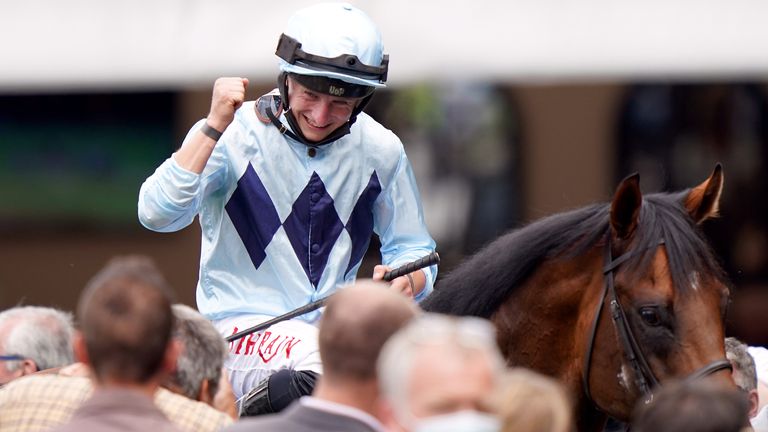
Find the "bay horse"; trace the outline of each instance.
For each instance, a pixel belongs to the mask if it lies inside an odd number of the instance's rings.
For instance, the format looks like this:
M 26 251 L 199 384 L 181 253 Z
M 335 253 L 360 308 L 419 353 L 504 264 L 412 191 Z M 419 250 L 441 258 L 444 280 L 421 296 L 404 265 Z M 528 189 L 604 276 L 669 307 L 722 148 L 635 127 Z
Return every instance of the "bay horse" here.
M 434 292 L 421 303 L 426 311 L 488 318 L 495 324 L 500 349 L 510 366 L 523 366 L 559 379 L 572 393 L 578 430 L 602 430 L 607 415 L 627 422 L 636 402 L 651 398 L 653 387 L 668 379 L 712 375 L 733 386 L 724 347 L 724 314 L 730 296 L 726 277 L 699 228 L 701 222 L 716 215 L 723 186 L 723 172 L 719 163 L 706 181 L 691 189 L 675 193 L 659 193 L 642 196 L 637 173 L 621 181 L 611 202 L 555 214 L 503 235 L 463 262 L 438 283 Z

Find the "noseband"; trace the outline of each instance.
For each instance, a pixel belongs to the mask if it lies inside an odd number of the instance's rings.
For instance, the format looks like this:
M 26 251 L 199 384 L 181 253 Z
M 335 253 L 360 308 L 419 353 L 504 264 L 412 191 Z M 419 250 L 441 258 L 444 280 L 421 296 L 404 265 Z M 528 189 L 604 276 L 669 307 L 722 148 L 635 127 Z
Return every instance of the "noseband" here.
M 652 389 L 660 384 L 652 370 L 635 337 L 617 295 L 614 283 L 614 273 L 619 266 L 631 258 L 644 252 L 647 248 L 626 252 L 614 260 L 612 256 L 610 240 L 611 236 L 609 231 L 607 238 L 605 252 L 605 266 L 603 270 L 605 284 L 591 328 L 587 346 L 584 366 L 582 372 L 582 381 L 584 390 L 589 400 L 597 406 L 590 392 L 589 379 L 591 360 L 597 329 L 605 300 L 609 295 L 611 317 L 626 360 L 631 365 L 636 386 L 645 397 L 645 403 L 649 403 L 653 398 Z M 684 379 L 693 380 L 708 376 L 724 369 L 732 369 L 731 363 L 724 358 L 713 362 L 695 371 Z M 664 245 L 663 239 L 651 247 Z

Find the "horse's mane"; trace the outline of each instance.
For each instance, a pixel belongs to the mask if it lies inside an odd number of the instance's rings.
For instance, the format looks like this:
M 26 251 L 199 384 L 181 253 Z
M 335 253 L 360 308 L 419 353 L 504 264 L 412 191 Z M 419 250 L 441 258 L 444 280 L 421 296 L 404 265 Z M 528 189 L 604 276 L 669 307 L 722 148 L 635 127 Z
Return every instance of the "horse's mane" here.
M 604 245 L 609 225 L 610 203 L 592 205 L 571 211 L 555 214 L 503 235 L 466 260 L 437 283 L 435 291 L 420 304 L 427 311 L 459 315 L 472 315 L 488 318 L 511 293 L 528 278 L 545 259 L 577 256 L 598 245 Z M 724 279 L 723 273 L 707 242 L 682 205 L 688 191 L 676 193 L 661 193 L 644 196 L 633 242 L 632 250 L 646 250 L 625 264 L 631 271 L 644 271 L 649 264 L 659 240 L 664 240 L 672 279 L 677 289 L 688 289 L 691 284 L 690 278 L 694 271 L 701 275 Z

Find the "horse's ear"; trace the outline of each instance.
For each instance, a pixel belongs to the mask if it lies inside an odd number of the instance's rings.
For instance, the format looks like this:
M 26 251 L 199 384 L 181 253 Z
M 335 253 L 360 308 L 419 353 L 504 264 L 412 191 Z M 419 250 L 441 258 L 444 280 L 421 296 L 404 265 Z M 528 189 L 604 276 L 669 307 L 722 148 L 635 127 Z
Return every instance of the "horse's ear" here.
M 640 210 L 642 203 L 642 195 L 639 186 L 639 174 L 635 173 L 625 179 L 620 183 L 612 201 L 610 213 L 610 221 L 613 232 L 616 237 L 620 239 L 627 239 L 633 234 L 637 226 Z
M 709 218 L 718 216 L 719 202 L 723 188 L 724 178 L 721 164 L 718 163 L 709 178 L 699 185 L 690 190 L 684 201 L 684 205 L 694 222 L 698 224 Z

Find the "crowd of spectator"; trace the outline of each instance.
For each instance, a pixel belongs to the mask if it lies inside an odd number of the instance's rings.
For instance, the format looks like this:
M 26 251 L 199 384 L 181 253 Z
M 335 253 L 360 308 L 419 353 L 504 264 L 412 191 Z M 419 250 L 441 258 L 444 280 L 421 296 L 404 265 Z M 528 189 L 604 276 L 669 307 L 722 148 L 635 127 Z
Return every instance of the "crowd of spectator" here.
M 229 348 L 214 326 L 192 307 L 174 303 L 171 289 L 150 259 L 140 256 L 114 257 L 84 288 L 74 317 L 68 312 L 41 306 L 16 306 L 0 313 L 0 432 L 9 431 L 246 431 L 413 431 L 524 431 L 565 432 L 575 430 L 571 395 L 556 380 L 526 369 L 507 367 L 498 349 L 493 326 L 485 319 L 424 313 L 412 301 L 370 280 L 360 281 L 332 296 L 325 309 L 319 328 L 319 346 L 323 369 L 311 394 L 289 404 L 280 413 L 253 417 L 241 416 L 224 365 Z M 725 344 L 738 392 L 709 379 L 664 384 L 649 403 L 639 404 L 632 418 L 633 431 L 721 431 L 766 430 L 766 401 L 760 399 L 760 371 L 766 367 L 760 348 L 750 347 L 733 338 L 726 338 Z

